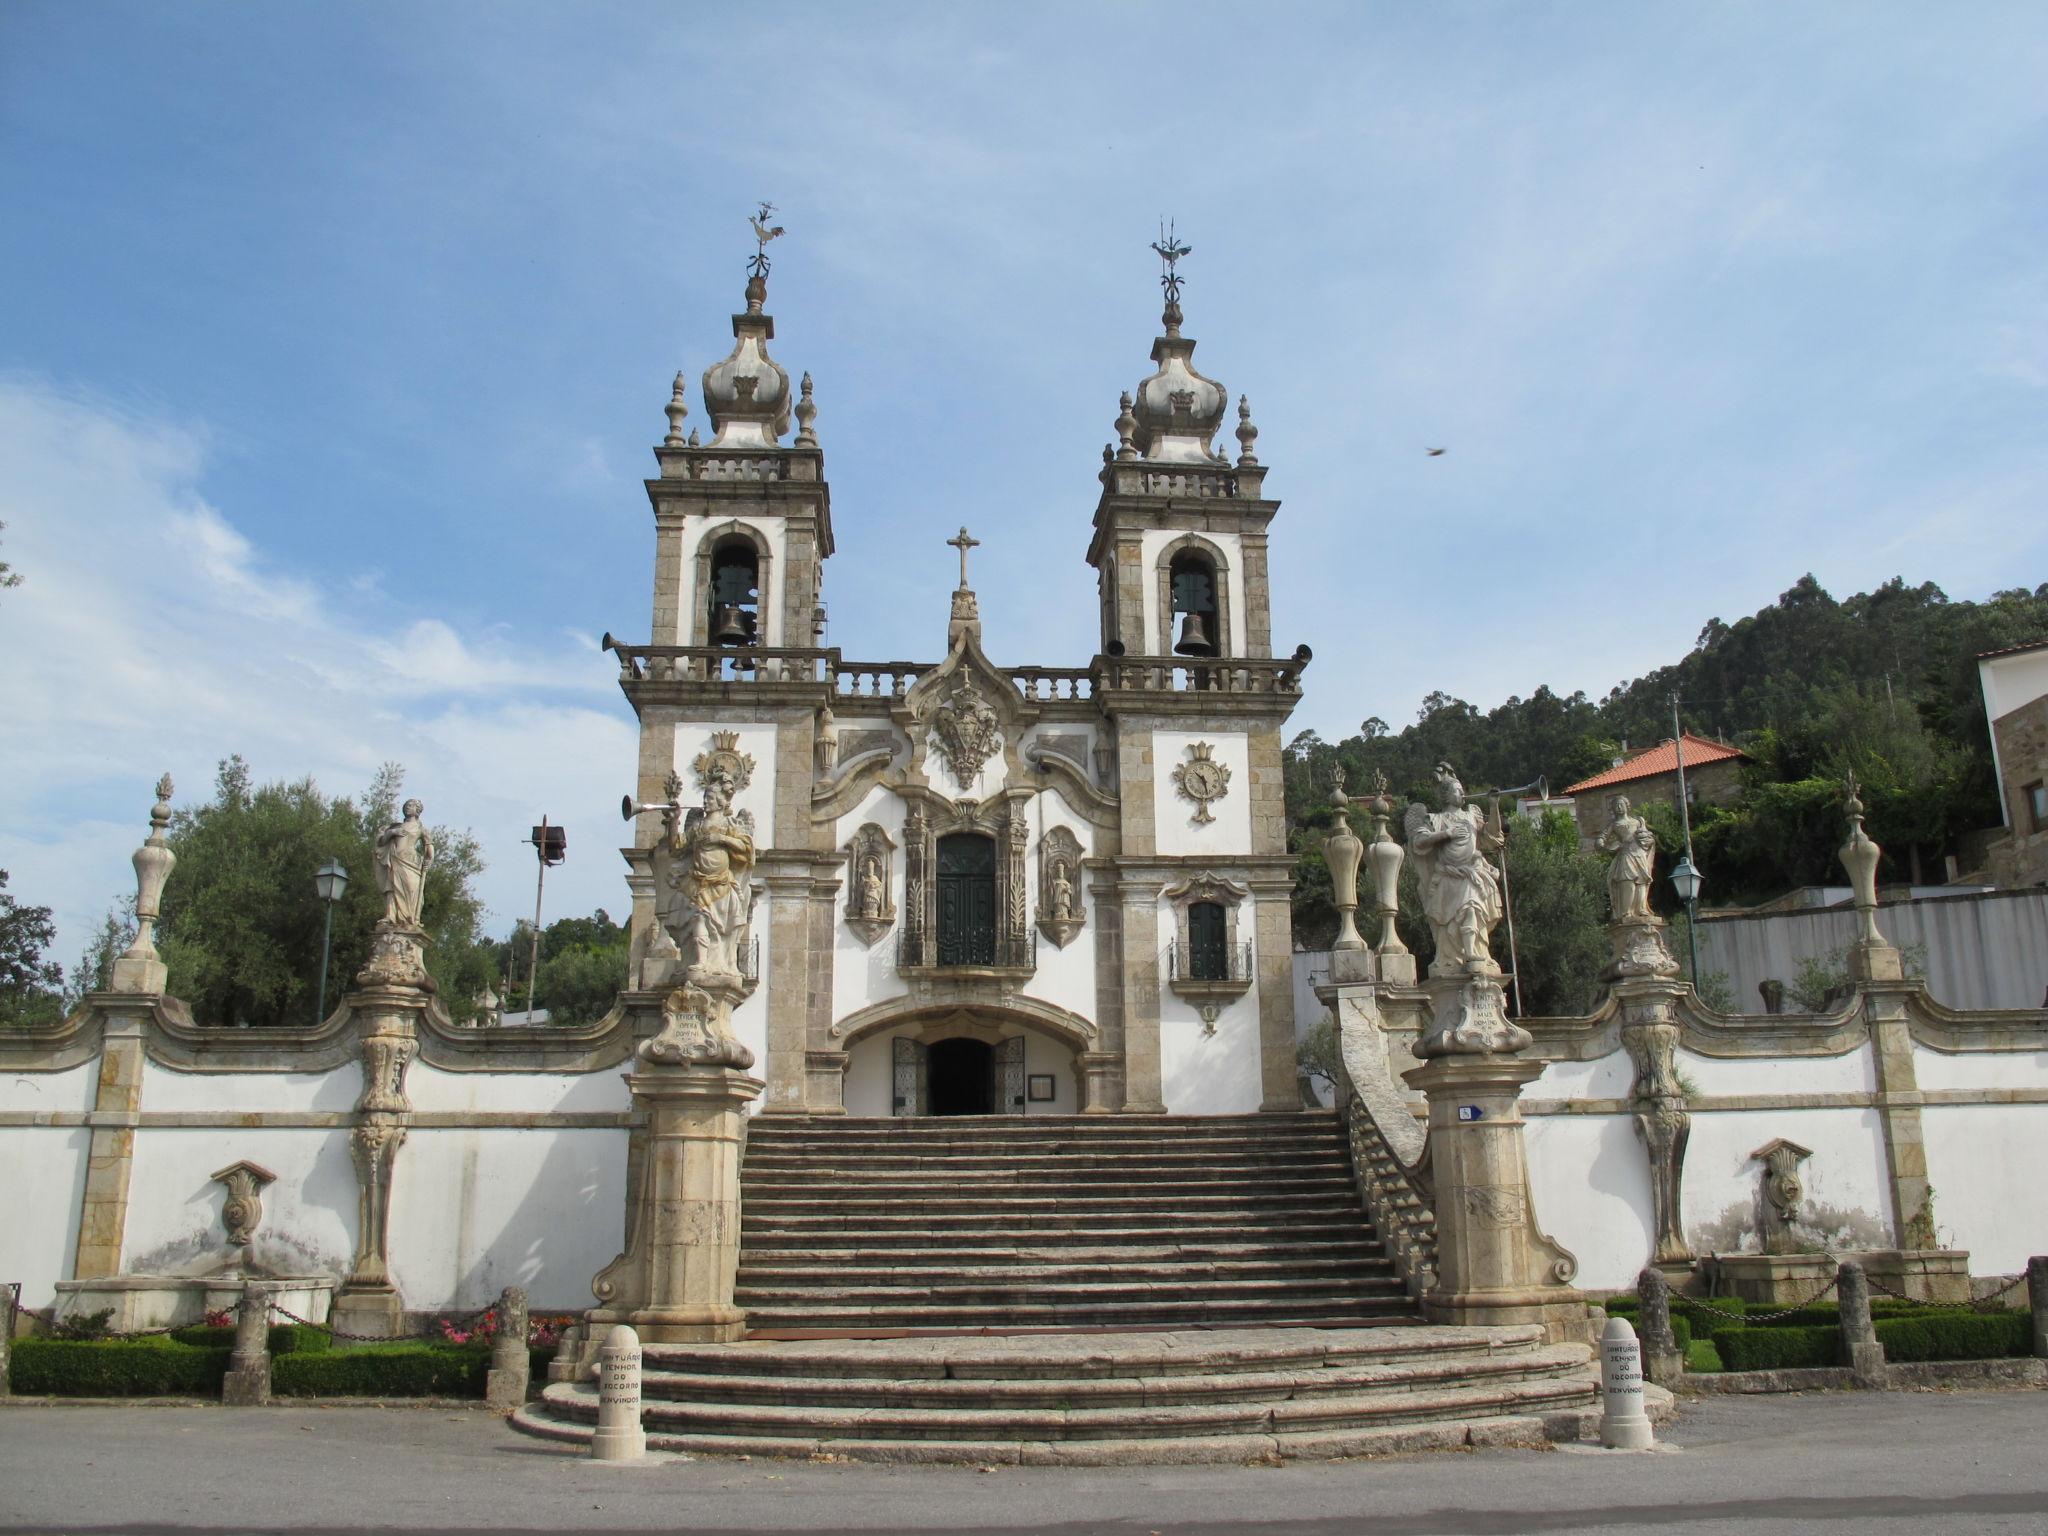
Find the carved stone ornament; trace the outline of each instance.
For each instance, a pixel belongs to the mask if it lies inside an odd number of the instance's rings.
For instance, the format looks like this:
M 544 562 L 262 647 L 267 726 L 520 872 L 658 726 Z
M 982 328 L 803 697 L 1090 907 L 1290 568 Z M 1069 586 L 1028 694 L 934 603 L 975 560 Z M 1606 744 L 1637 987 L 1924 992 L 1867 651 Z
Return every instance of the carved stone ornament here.
M 930 712 L 929 725 L 948 768 L 962 790 L 971 789 L 985 763 L 1001 746 L 1001 722 L 996 712 L 964 673 L 958 674 L 942 701 Z
M 870 947 L 892 928 L 897 916 L 893 898 L 893 864 L 896 848 L 883 827 L 871 822 L 861 826 L 847 845 L 846 923 Z
M 1179 794 L 1195 803 L 1194 825 L 1212 824 L 1215 819 L 1210 807 L 1227 796 L 1231 775 L 1229 766 L 1215 760 L 1213 743 L 1195 742 L 1188 747 L 1189 760 L 1175 767 L 1172 776 Z
M 425 930 L 380 920 L 373 931 L 370 956 L 356 979 L 363 988 L 381 986 L 410 988 L 431 992 L 436 989 L 424 965 Z
M 263 1212 L 260 1197 L 263 1188 L 277 1179 L 275 1173 L 244 1159 L 210 1175 L 212 1181 L 223 1184 L 228 1192 L 220 1215 L 230 1244 L 237 1247 L 247 1246 L 262 1219 Z
M 1527 1198 L 1522 1190 L 1496 1186 L 1468 1186 L 1462 1191 L 1466 1212 L 1485 1226 L 1502 1229 L 1520 1226 L 1528 1216 Z
M 1050 830 L 1039 844 L 1039 894 L 1037 920 L 1040 931 L 1062 949 L 1085 927 L 1085 904 L 1080 887 L 1083 851 L 1073 831 L 1061 825 Z
M 731 793 L 736 796 L 748 787 L 755 764 L 753 756 L 738 751 L 739 733 L 735 731 L 717 731 L 712 734 L 710 747 L 693 760 L 692 767 L 700 788 L 707 787 L 720 771 L 729 782 Z
M 1761 1187 L 1763 1243 L 1765 1253 L 1782 1254 L 1799 1252 L 1801 1246 L 1796 1227 L 1799 1211 L 1806 1195 L 1799 1166 L 1812 1155 L 1811 1149 L 1778 1137 L 1752 1153 L 1751 1159 L 1763 1165 L 1764 1174 Z

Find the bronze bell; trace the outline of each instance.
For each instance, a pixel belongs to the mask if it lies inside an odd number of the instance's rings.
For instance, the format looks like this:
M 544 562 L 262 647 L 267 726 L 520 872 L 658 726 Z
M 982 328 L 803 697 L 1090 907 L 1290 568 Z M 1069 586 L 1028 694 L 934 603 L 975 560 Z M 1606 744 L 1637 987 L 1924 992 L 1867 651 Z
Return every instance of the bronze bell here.
M 742 609 L 736 605 L 727 604 L 716 607 L 714 615 L 712 643 L 718 645 L 743 645 L 747 643 L 748 634 Z
M 1175 648 L 1176 654 L 1192 656 L 1208 656 L 1215 654 L 1215 647 L 1210 637 L 1205 617 L 1197 612 L 1188 612 L 1184 616 L 1181 632 Z

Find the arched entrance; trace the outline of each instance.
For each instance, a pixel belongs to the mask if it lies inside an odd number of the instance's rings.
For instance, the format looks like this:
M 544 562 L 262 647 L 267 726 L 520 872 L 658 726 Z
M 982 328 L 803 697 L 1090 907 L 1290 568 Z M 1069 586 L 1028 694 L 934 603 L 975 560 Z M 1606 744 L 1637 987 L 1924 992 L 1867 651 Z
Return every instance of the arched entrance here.
M 928 1070 L 929 1112 L 935 1116 L 990 1114 L 994 1111 L 996 1050 L 988 1044 L 973 1038 L 958 1037 L 936 1041 L 928 1047 Z

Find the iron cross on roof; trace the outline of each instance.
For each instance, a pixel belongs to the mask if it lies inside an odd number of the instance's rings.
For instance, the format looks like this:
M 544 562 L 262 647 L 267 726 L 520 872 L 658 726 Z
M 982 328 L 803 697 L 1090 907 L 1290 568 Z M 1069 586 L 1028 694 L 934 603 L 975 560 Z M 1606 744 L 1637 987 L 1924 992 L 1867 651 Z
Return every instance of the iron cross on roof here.
M 958 549 L 961 563 L 960 588 L 965 591 L 968 587 L 967 559 L 969 550 L 980 545 L 981 541 L 970 536 L 966 527 L 962 525 L 957 536 L 945 542 L 950 546 Z

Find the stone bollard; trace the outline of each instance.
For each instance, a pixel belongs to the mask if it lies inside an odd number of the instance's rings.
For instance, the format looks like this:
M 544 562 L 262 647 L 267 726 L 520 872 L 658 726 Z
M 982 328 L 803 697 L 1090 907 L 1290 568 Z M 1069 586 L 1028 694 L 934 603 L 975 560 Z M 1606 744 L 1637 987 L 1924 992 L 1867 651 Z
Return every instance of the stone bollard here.
M 11 1344 L 20 1289 L 18 1282 L 0 1286 L 0 1399 L 11 1395 L 9 1375 L 11 1366 Z
M 600 1393 L 597 1426 L 591 1445 L 592 1460 L 621 1461 L 638 1459 L 645 1455 L 646 1441 L 641 1426 L 642 1351 L 635 1331 L 622 1323 L 611 1328 L 599 1353 L 599 1375 Z
M 1884 1390 L 1889 1384 L 1884 1350 L 1875 1333 L 1871 1315 L 1868 1282 L 1860 1264 L 1849 1262 L 1841 1265 L 1838 1272 L 1838 1292 L 1842 1354 L 1852 1373 L 1853 1385 L 1863 1389 Z
M 547 1380 L 552 1383 L 577 1381 L 581 1375 L 579 1368 L 586 1326 L 579 1321 L 564 1325 L 559 1335 L 556 1352 L 547 1369 Z
M 2027 1284 L 2032 1320 L 2032 1350 L 2035 1357 L 2048 1359 L 2048 1256 L 2034 1256 L 2029 1259 L 2026 1268 Z
M 1677 1343 L 1671 1320 L 1669 1285 L 1663 1273 L 1652 1267 L 1641 1270 L 1638 1280 L 1640 1335 L 1645 1373 L 1652 1382 L 1668 1388 L 1677 1386 L 1684 1374 L 1685 1358 Z
M 271 1395 L 271 1361 L 268 1346 L 270 1287 L 245 1279 L 237 1310 L 235 1339 L 222 1385 L 222 1403 L 228 1406 L 260 1406 L 268 1403 Z
M 498 1330 L 492 1341 L 490 1367 L 487 1375 L 486 1404 L 493 1412 L 509 1415 L 523 1405 L 528 1395 L 531 1356 L 528 1349 L 529 1315 L 527 1294 L 522 1287 L 508 1286 L 503 1290 L 498 1306 Z
M 1637 1450 L 1650 1448 L 1654 1443 L 1653 1427 L 1647 1417 L 1641 1346 L 1627 1319 L 1612 1316 L 1606 1324 L 1600 1344 L 1603 1403 L 1600 1439 L 1606 1448 Z

